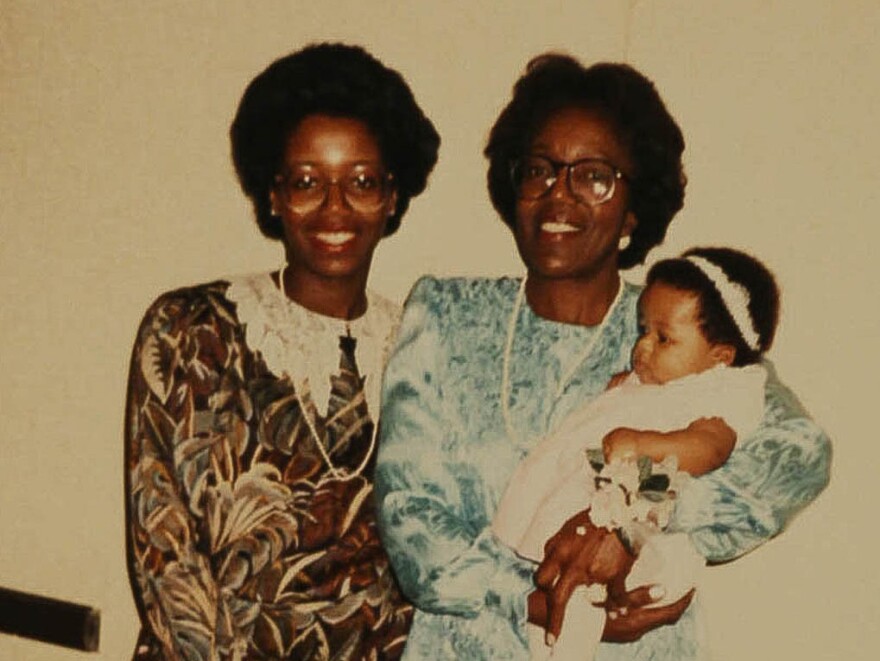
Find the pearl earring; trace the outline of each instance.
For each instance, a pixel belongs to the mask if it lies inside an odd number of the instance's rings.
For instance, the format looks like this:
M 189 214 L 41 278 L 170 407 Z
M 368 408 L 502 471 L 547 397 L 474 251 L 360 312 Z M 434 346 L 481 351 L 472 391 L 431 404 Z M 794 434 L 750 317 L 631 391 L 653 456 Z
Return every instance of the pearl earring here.
M 618 245 L 618 250 L 621 251 L 625 250 L 630 245 L 631 241 L 631 237 L 629 235 L 625 235 L 620 237 Z

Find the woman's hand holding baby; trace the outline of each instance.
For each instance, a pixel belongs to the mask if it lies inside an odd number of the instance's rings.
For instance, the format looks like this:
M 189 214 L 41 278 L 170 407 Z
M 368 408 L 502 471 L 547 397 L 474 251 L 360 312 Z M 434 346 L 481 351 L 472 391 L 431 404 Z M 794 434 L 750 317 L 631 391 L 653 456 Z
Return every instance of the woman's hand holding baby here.
M 619 577 L 625 577 L 635 558 L 627 551 L 615 532 L 594 526 L 590 520 L 588 511 L 583 511 L 568 520 L 558 532 L 545 544 L 544 559 L 535 574 L 535 584 L 546 596 L 546 626 L 548 643 L 552 643 L 559 636 L 567 604 L 574 589 L 580 585 L 606 584 Z M 530 607 L 537 605 L 538 597 L 530 598 Z

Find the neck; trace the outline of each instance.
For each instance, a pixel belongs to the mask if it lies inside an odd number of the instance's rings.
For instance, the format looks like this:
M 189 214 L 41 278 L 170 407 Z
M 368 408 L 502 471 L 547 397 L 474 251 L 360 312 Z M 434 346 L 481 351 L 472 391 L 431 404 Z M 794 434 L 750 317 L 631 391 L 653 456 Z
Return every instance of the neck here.
M 587 326 L 600 324 L 614 300 L 621 285 L 619 274 L 615 269 L 589 278 L 549 278 L 530 272 L 526 286 L 526 300 L 534 313 L 546 319 L 563 323 Z
M 367 310 L 366 287 L 366 275 L 347 278 L 325 278 L 307 273 L 291 266 L 278 274 L 284 277 L 284 285 L 282 289 L 291 300 L 312 311 L 325 316 L 348 320 L 354 319 L 362 315 Z

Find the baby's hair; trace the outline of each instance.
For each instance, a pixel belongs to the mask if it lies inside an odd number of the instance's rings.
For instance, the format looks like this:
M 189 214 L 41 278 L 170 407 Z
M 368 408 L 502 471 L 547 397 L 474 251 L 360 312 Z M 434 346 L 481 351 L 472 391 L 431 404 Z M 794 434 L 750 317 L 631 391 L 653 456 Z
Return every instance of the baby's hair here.
M 646 276 L 646 286 L 661 282 L 677 289 L 693 293 L 697 297 L 700 328 L 709 344 L 727 344 L 734 347 L 736 354 L 732 364 L 737 367 L 757 363 L 772 344 L 778 323 L 780 300 L 779 289 L 771 272 L 758 259 L 739 251 L 727 248 L 695 248 L 685 251 L 680 258 L 662 260 L 653 265 Z M 746 294 L 747 314 L 736 308 L 737 289 Z

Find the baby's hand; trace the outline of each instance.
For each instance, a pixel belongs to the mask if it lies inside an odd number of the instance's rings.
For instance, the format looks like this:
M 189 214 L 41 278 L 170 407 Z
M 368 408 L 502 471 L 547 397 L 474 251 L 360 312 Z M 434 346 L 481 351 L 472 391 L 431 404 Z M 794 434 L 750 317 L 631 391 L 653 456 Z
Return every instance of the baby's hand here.
M 632 373 L 629 371 L 624 371 L 613 375 L 606 387 L 606 390 L 609 390 L 618 386 Z
M 612 430 L 603 439 L 603 452 L 606 463 L 616 460 L 627 458 L 634 459 L 638 456 L 638 438 L 639 432 L 633 429 L 623 427 Z

